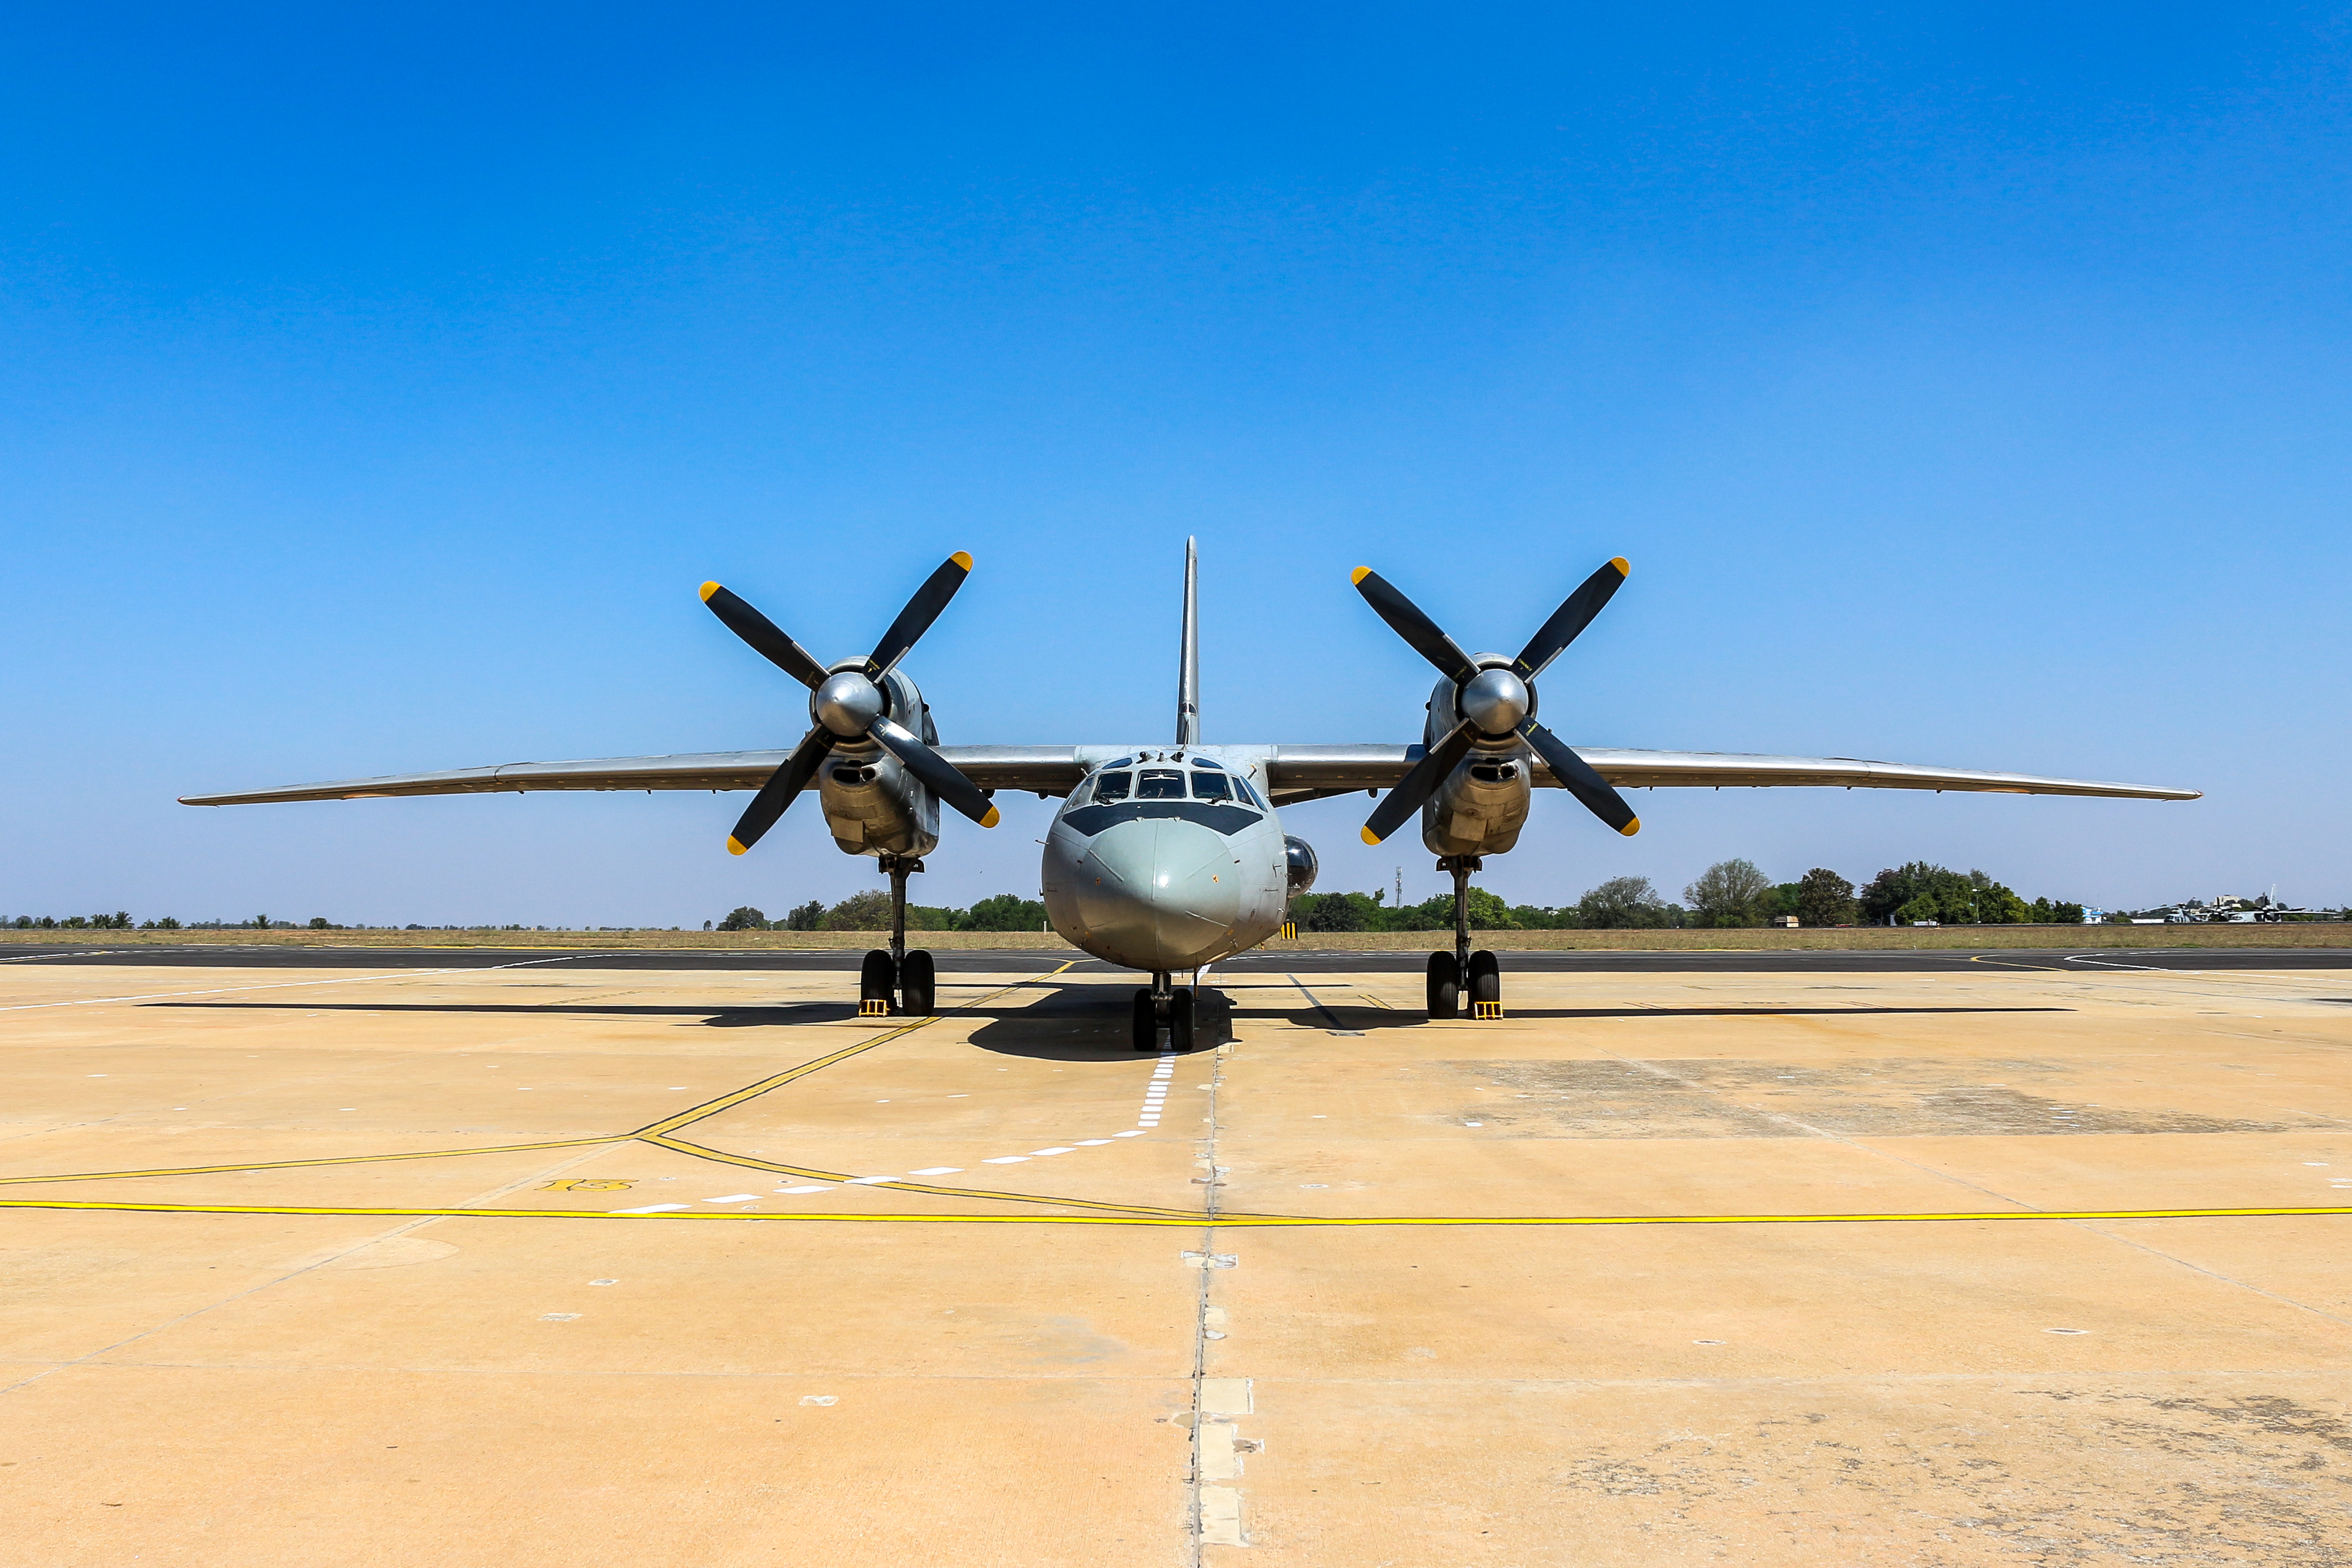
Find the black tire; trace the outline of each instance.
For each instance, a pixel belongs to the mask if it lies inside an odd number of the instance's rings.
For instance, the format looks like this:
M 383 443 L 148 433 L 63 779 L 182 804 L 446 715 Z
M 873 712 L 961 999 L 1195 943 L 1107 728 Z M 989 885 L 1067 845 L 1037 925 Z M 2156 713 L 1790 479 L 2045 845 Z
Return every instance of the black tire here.
M 1157 1051 L 1159 1044 L 1159 1021 L 1150 989 L 1139 989 L 1134 996 L 1132 1013 L 1133 1049 L 1139 1051 Z
M 899 987 L 902 1010 L 909 1016 L 927 1017 L 936 1011 L 936 981 L 934 957 L 929 951 L 916 950 L 908 953 L 899 972 Z
M 866 953 L 861 965 L 860 1004 L 879 1000 L 888 1007 L 895 1004 L 895 967 L 889 951 L 876 949 Z
M 1192 1049 L 1194 1041 L 1195 1001 L 1193 990 L 1181 988 L 1172 996 L 1169 1013 L 1170 1050 L 1176 1052 L 1188 1052 Z
M 1428 1016 L 1433 1019 L 1458 1017 L 1461 1009 L 1460 982 L 1454 957 L 1451 952 L 1433 952 L 1428 960 L 1426 988 L 1426 1008 Z
M 1496 954 L 1488 950 L 1477 950 L 1471 955 L 1468 972 L 1468 999 L 1473 1003 L 1499 1003 L 1501 999 L 1499 963 Z

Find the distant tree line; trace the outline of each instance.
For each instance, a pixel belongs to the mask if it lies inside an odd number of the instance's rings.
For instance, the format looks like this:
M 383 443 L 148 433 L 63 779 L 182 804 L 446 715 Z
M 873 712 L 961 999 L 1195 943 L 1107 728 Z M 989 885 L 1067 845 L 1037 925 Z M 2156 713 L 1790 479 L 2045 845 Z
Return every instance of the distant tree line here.
M 265 914 L 239 923 L 217 919 L 186 924 L 169 915 L 135 923 L 128 912 L 65 917 L 20 915 L 0 922 L 16 929 L 108 930 L 209 930 L 230 929 L 289 930 L 299 928 L 294 921 L 273 919 Z M 317 930 L 347 929 L 322 917 L 312 917 L 306 927 Z
M 1610 878 L 1563 906 L 1513 905 L 1475 885 L 1467 893 L 1471 925 L 1480 930 L 1724 928 L 1761 926 L 1792 915 L 1805 927 L 1897 924 L 2083 924 L 2081 904 L 2039 898 L 2030 903 L 1979 870 L 1962 873 L 1920 861 L 1884 871 L 1860 889 L 1832 869 L 1815 867 L 1796 881 L 1777 883 L 1748 859 L 1732 859 L 1714 863 L 1683 889 L 1683 903 L 1669 903 L 1644 876 Z M 1302 930 L 1320 932 L 1432 931 L 1452 928 L 1453 895 L 1444 893 L 1417 904 L 1391 907 L 1378 892 L 1302 894 L 1292 902 L 1292 915 Z
M 739 906 L 716 924 L 716 930 L 726 932 L 761 930 L 887 932 L 891 926 L 891 899 L 887 892 L 868 889 L 830 906 L 814 900 L 794 908 L 781 919 L 771 920 L 757 907 Z M 1047 919 L 1042 901 L 1003 894 L 981 900 L 965 909 L 907 904 L 906 924 L 909 931 L 971 931 L 992 932 L 1036 931 L 1045 927 Z

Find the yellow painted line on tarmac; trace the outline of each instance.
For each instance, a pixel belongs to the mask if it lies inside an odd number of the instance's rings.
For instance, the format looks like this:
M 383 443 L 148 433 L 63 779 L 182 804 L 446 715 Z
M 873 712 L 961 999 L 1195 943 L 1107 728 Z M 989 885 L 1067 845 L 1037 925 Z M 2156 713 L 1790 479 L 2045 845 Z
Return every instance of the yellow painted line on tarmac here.
M 0 1185 L 9 1185 L 221 1174 L 444 1158 L 468 1155 L 526 1152 L 629 1142 L 635 1134 L 615 1134 L 474 1147 L 275 1161 L 34 1176 L 0 1176 Z
M 1122 1214 L 1140 1214 L 1198 1220 L 1202 1212 L 1161 1206 L 1135 1205 L 932 1185 L 915 1181 L 891 1181 L 867 1184 L 875 1190 L 915 1192 L 931 1196 L 1107 1210 Z M 730 1154 L 666 1136 L 653 1136 L 642 1140 L 655 1145 L 726 1164 L 813 1180 L 845 1184 L 850 1178 L 843 1174 L 794 1166 L 748 1155 Z
M 996 1214 L 746 1213 L 686 1210 L 652 1214 L 582 1210 L 425 1207 L 177 1204 L 58 1199 L 0 1199 L 0 1208 L 283 1216 L 680 1220 L 746 1223 L 797 1223 L 1082 1225 L 1213 1229 L 1421 1227 L 1427 1228 L 1730 1225 L 2125 1220 L 2198 1218 L 2339 1217 L 2352 1214 L 2352 1207 L 2207 1207 L 1848 1214 L 1501 1217 L 1346 1217 L 1084 1215 L 1029 1216 Z
M 780 1072 L 717 1099 L 691 1108 L 636 1130 L 631 1136 L 652 1139 L 729 1110 L 793 1081 L 891 1041 L 940 1020 L 945 1014 L 934 1014 L 902 1025 L 829 1054 Z M 970 1006 L 982 1006 L 1029 983 L 1025 978 L 975 999 Z M 1071 960 L 1046 973 L 1046 978 L 1068 969 L 1077 960 Z
M 617 1144 L 636 1140 L 658 1141 L 659 1135 L 725 1110 L 771 1090 L 938 1021 L 941 1014 L 913 1020 L 833 1053 L 778 1073 L 719 1098 L 635 1131 L 579 1138 L 535 1141 L 475 1147 L 271 1161 L 47 1175 L 0 1176 L 0 1186 L 236 1173 L 443 1158 Z M 987 1003 L 1027 983 L 1025 979 L 982 997 L 973 1006 Z M 292 985 L 344 983 L 343 981 L 289 982 Z M 450 973 L 455 971 L 408 971 L 410 975 Z M 1057 974 L 1071 967 L 1072 960 L 1048 974 Z

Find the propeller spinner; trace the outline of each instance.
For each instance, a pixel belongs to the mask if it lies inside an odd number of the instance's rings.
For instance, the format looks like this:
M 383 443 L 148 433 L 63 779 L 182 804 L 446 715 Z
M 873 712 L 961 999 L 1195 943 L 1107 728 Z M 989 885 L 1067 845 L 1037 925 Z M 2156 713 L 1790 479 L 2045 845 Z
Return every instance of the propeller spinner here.
M 1482 669 L 1431 618 L 1370 568 L 1357 568 L 1351 579 L 1366 601 L 1405 642 L 1455 684 L 1460 725 L 1433 746 L 1381 803 L 1361 831 L 1366 843 L 1377 844 L 1391 835 L 1433 795 L 1480 738 L 1496 742 L 1516 733 L 1548 764 L 1556 779 L 1603 821 L 1625 837 L 1638 832 L 1640 821 L 1619 793 L 1572 749 L 1532 717 L 1538 705 L 1533 682 L 1594 618 L 1630 573 L 1628 562 L 1617 557 L 1591 574 L 1549 618 L 1509 666 Z
M 942 801 L 984 827 L 995 827 L 1000 814 L 981 790 L 913 732 L 891 719 L 886 678 L 950 602 L 973 565 L 971 555 L 958 551 L 929 576 L 906 605 L 859 670 L 829 671 L 752 605 L 714 580 L 702 585 L 700 597 L 720 621 L 756 651 L 810 689 L 813 727 L 786 761 L 771 776 L 739 820 L 727 842 L 730 853 L 744 854 L 778 821 L 836 744 L 869 739 L 891 753 Z

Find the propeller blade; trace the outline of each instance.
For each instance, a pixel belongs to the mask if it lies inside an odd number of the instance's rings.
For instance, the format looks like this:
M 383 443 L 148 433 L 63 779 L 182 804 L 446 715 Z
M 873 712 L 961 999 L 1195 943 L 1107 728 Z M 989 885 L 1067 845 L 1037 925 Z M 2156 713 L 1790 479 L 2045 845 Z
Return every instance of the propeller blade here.
M 1549 767 L 1556 779 L 1605 823 L 1622 835 L 1632 837 L 1640 830 L 1640 821 L 1623 798 L 1570 747 L 1534 719 L 1522 723 L 1519 732 Z
M 1466 721 L 1433 747 L 1390 791 L 1360 831 L 1364 842 L 1376 846 L 1400 828 L 1430 798 L 1467 753 L 1476 737 L 1476 726 Z
M 789 758 L 772 774 L 740 817 L 727 842 L 730 854 L 742 855 L 772 828 L 803 789 L 835 743 L 833 734 L 820 726 L 813 727 Z
M 807 687 L 814 689 L 826 678 L 826 669 L 758 610 L 715 580 L 701 585 L 700 597 L 717 617 L 748 644 Z
M 1443 673 L 1458 683 L 1469 679 L 1476 671 L 1470 659 L 1441 628 L 1400 591 L 1368 567 L 1358 567 L 1350 578 L 1363 598 L 1403 640 Z
M 888 718 L 877 720 L 868 732 L 870 737 L 892 753 L 942 801 L 987 829 L 998 824 L 999 813 L 986 796 L 962 774 L 911 732 Z
M 1569 596 L 1531 638 L 1515 664 L 1515 672 L 1524 680 L 1533 680 L 1584 630 L 1630 574 L 1630 566 L 1623 558 L 1614 558 L 1599 569 Z
M 972 567 L 972 557 L 959 550 L 928 578 L 884 634 L 868 659 L 866 671 L 869 678 L 877 680 L 896 665 L 920 638 L 956 593 Z

